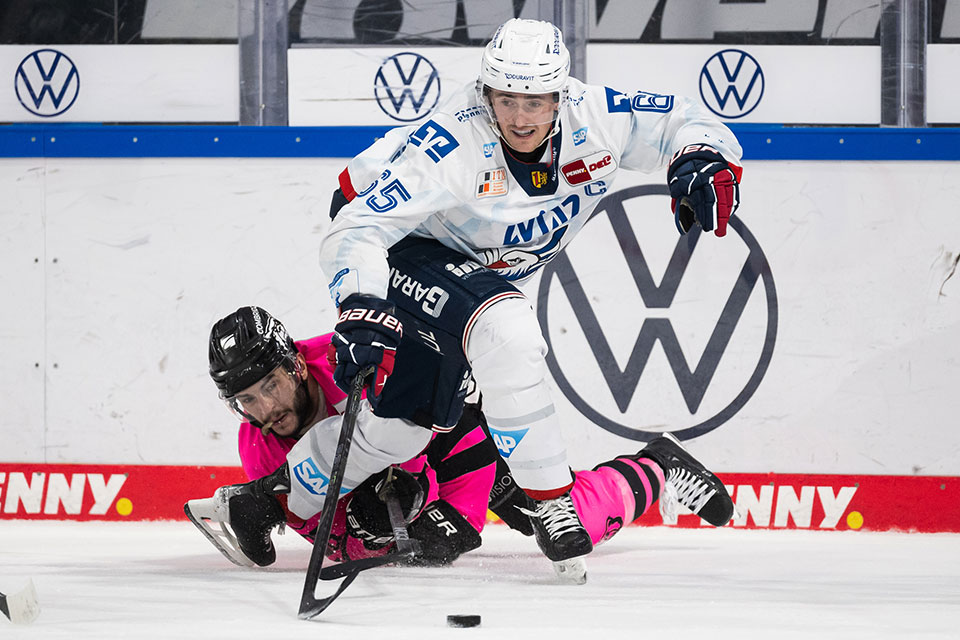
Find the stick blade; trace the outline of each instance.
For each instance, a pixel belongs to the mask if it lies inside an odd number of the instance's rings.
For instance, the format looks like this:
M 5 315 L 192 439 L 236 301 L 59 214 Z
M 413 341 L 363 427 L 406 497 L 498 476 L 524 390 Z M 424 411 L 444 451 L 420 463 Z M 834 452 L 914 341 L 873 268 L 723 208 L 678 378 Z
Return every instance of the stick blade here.
M 31 623 L 39 616 L 40 610 L 39 601 L 35 587 L 31 579 L 29 580 L 27 586 L 19 592 L 4 596 L 6 605 L 6 612 L 13 623 L 25 625 Z
M 347 575 L 339 585 L 336 591 L 329 597 L 317 599 L 314 593 L 305 590 L 302 596 L 298 615 L 298 619 L 305 620 L 311 619 L 323 612 L 355 579 L 359 573 L 359 570 Z

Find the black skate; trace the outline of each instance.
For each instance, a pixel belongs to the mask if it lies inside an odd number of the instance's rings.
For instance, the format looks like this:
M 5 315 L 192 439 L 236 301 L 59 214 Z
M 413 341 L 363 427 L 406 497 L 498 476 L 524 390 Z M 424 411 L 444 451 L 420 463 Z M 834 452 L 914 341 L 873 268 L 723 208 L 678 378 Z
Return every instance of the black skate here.
M 211 498 L 190 500 L 184 506 L 185 513 L 198 529 L 232 562 L 241 566 L 266 566 L 275 562 L 276 552 L 270 537 L 273 527 L 285 524 L 286 514 L 275 494 L 289 493 L 289 474 L 285 462 L 281 468 L 268 476 L 248 483 L 219 487 Z
M 659 465 L 664 473 L 666 486 L 662 488 L 660 499 L 662 513 L 671 513 L 672 502 L 677 502 L 715 527 L 724 526 L 732 518 L 734 511 L 733 503 L 721 481 L 682 447 L 679 441 L 671 433 L 665 433 L 650 443 L 638 453 L 638 457 L 649 457 Z
M 267 566 L 276 560 L 276 551 L 271 539 L 271 532 L 274 527 L 286 523 L 286 514 L 275 494 L 289 492 L 289 477 L 286 463 L 279 469 L 269 476 L 244 484 L 227 486 L 222 489 L 229 508 L 230 523 L 235 533 L 240 550 L 258 566 Z
M 554 569 L 561 579 L 579 584 L 586 582 L 586 564 L 582 557 L 590 553 L 593 549 L 591 538 L 579 518 L 569 493 L 554 499 L 536 502 L 534 511 L 522 510 L 530 516 L 538 546 L 542 551 L 554 564 Z

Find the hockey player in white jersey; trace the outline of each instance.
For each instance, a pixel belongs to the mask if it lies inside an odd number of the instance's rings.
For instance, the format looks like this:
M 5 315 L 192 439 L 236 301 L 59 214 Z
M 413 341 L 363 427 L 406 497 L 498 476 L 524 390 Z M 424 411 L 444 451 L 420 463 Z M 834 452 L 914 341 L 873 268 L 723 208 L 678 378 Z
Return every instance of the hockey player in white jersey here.
M 335 339 L 338 384 L 342 386 L 367 365 L 378 366 L 366 392 L 376 414 L 377 396 L 393 369 L 395 349 L 404 330 L 394 316 L 394 301 L 405 294 L 421 306 L 425 324 L 442 316 L 444 304 L 458 287 L 470 288 L 472 274 L 493 272 L 519 285 L 558 254 L 574 238 L 621 170 L 658 171 L 666 167 L 676 225 L 681 233 L 700 230 L 722 236 L 739 203 L 740 146 L 731 132 L 697 104 L 677 96 L 588 85 L 568 76 L 569 58 L 560 30 L 546 22 L 513 19 L 502 25 L 484 51 L 479 79 L 423 124 L 394 129 L 352 161 L 340 177 L 340 205 L 319 253 L 339 315 Z M 492 433 L 518 484 L 537 502 L 532 519 L 542 551 L 554 562 L 566 562 L 586 554 L 593 548 L 568 494 L 574 482 L 547 382 L 546 345 L 532 307 L 517 290 L 487 298 L 460 327 L 462 354 L 483 396 L 483 407 Z M 413 239 L 429 239 L 440 247 L 416 267 L 446 275 L 447 282 L 427 288 L 424 278 L 388 264 L 387 257 Z M 710 473 L 694 480 L 703 483 L 717 481 Z M 732 513 L 732 506 L 723 503 L 718 512 Z M 315 456 L 322 470 L 324 456 Z

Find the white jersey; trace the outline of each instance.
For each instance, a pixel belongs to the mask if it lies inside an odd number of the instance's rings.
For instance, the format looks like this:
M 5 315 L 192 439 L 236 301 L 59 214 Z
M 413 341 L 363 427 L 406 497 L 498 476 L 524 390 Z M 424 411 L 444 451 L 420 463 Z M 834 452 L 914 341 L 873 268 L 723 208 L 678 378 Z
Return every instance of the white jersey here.
M 624 93 L 606 87 L 587 85 L 570 78 L 568 99 L 560 113 L 561 132 L 548 144 L 541 163 L 529 164 L 514 159 L 494 132 L 477 102 L 473 85 L 466 88 L 423 124 L 395 128 L 350 162 L 339 182 L 350 202 L 340 210 L 321 246 L 321 267 L 330 279 L 330 293 L 337 304 L 355 292 L 386 298 L 389 272 L 385 250 L 407 235 L 430 237 L 516 282 L 522 282 L 557 255 L 580 230 L 622 169 L 652 172 L 665 167 L 675 152 L 689 144 L 709 144 L 732 164 L 739 164 L 741 149 L 732 132 L 701 107 L 684 98 L 641 91 Z

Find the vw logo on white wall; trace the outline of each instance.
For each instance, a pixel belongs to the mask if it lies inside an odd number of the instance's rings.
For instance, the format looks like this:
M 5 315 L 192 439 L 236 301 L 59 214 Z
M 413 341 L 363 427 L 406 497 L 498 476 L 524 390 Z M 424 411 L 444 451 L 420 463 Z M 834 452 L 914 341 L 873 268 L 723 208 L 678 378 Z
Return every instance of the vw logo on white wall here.
M 777 295 L 769 263 L 757 240 L 738 215 L 730 219 L 731 236 L 721 245 L 712 244 L 696 231 L 678 237 L 670 225 L 645 225 L 643 214 L 660 219 L 670 193 L 665 185 L 639 185 L 607 194 L 580 234 L 613 250 L 603 256 L 603 267 L 598 267 L 595 255 L 571 245 L 543 268 L 538 295 L 538 317 L 548 346 L 547 365 L 558 387 L 577 411 L 602 429 L 629 439 L 647 441 L 668 430 L 683 440 L 700 436 L 726 423 L 744 407 L 760 385 L 772 360 L 779 322 Z M 645 229 L 638 235 L 635 226 Z
M 375 97 L 382 111 L 394 120 L 409 122 L 418 120 L 429 114 L 436 106 L 440 97 L 440 79 L 438 71 L 430 61 L 417 53 L 405 52 L 390 56 L 382 63 L 375 76 L 374 85 Z
M 708 59 L 701 71 L 699 83 L 700 95 L 705 105 L 718 116 L 733 119 L 743 117 L 754 110 L 762 98 L 764 91 L 764 76 L 758 61 L 747 52 L 737 49 L 726 49 L 716 53 Z
M 74 103 L 79 95 L 80 79 L 76 65 L 68 56 L 54 49 L 40 49 L 26 56 L 18 66 L 15 76 L 15 90 L 18 100 L 29 112 L 42 117 L 53 117 L 66 112 Z

